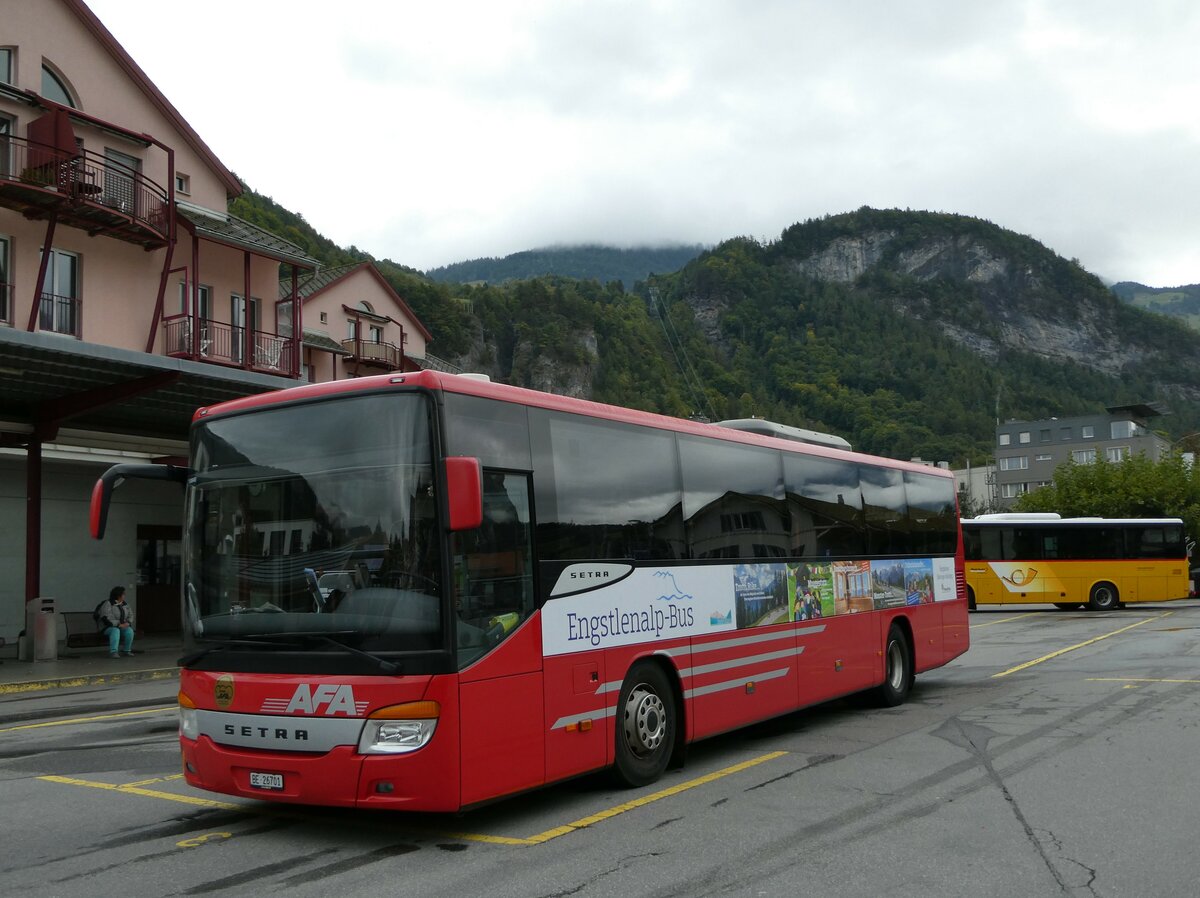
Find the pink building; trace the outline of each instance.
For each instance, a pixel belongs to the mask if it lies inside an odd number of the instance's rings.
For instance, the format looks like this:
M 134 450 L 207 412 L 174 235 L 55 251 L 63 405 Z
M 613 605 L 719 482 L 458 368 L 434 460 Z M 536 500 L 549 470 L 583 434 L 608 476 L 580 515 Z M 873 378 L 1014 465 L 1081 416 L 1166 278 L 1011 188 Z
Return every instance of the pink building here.
M 52 596 L 60 611 L 90 610 L 114 584 L 126 584 L 142 630 L 168 632 L 178 627 L 180 495 L 178 489 L 144 483 L 119 495 L 104 543 L 87 538 L 86 501 L 95 478 L 109 463 L 185 456 L 188 421 L 197 407 L 296 383 L 423 367 L 429 334 L 371 264 L 325 273 L 302 249 L 228 213 L 228 202 L 242 192 L 241 185 L 81 0 L 0 0 L 0 279 L 0 517 L 10 538 L 0 543 L 0 635 L 11 645 L 26 623 L 26 607 Z

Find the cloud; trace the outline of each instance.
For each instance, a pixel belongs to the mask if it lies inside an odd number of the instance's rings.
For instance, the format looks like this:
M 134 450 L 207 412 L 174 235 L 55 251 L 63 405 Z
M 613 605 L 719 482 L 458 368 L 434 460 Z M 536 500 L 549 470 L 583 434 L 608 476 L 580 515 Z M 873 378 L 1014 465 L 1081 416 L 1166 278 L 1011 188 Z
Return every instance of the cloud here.
M 796 220 L 872 205 L 971 213 L 1032 236 L 1105 276 L 1162 285 L 1200 281 L 1197 241 L 1188 210 L 1195 207 L 1194 160 L 1200 147 L 1200 7 L 1171 1 L 1011 0 L 987 4 L 931 0 L 920 3 L 733 2 L 504 0 L 426 4 L 349 0 L 335 6 L 304 0 L 286 6 L 212 0 L 203 15 L 142 0 L 92 0 L 93 9 L 230 167 L 255 188 L 299 213 L 330 238 L 420 268 L 573 240 L 626 244 L 640 240 L 714 243 L 737 234 L 771 238 Z M 197 57 L 219 47 L 221 60 L 185 66 L 163 33 L 186 33 Z M 246 40 L 230 50 L 228 21 Z

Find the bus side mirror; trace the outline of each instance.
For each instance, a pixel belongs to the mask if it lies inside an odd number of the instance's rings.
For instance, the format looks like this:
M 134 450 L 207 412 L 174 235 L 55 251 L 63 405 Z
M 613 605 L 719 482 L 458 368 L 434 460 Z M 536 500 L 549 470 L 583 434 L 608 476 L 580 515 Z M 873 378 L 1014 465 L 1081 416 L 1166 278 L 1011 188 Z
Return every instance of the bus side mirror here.
M 470 457 L 447 457 L 445 461 L 446 480 L 450 531 L 460 531 L 478 528 L 482 522 L 482 482 L 481 465 L 478 458 Z
M 112 467 L 101 476 L 94 486 L 91 494 L 89 527 L 92 538 L 99 540 L 103 538 L 105 531 L 112 490 L 128 477 L 146 479 L 175 481 L 185 486 L 190 473 L 188 468 L 171 465 L 151 464 L 119 464 Z

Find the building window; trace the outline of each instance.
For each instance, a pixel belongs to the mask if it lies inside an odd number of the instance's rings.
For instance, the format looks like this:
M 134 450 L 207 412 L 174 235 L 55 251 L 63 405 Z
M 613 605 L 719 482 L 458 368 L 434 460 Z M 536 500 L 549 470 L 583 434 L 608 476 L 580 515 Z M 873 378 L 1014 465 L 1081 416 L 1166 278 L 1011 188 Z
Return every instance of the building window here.
M 1081 464 L 1090 464 L 1096 461 L 1096 449 L 1087 449 L 1085 450 L 1073 450 L 1071 454 L 1074 462 Z
M 1117 463 L 1130 456 L 1130 446 L 1119 446 L 1117 447 L 1110 447 L 1106 449 L 1106 457 L 1107 461 Z
M 348 339 L 357 340 L 358 338 L 358 321 L 355 319 L 349 319 L 347 322 L 347 333 Z
M 43 291 L 39 303 L 39 327 L 41 331 L 81 337 L 79 329 L 80 296 L 79 291 L 79 256 L 52 248 Z
M 1016 470 L 1023 470 L 1028 468 L 1029 464 L 1028 456 L 1019 456 L 1015 457 L 1003 457 L 999 459 L 999 469 L 1003 471 Z
M 1051 440 L 1052 436 L 1051 429 L 1040 429 L 1040 442 L 1047 442 Z
M 1011 441 L 1011 435 L 1007 433 L 1001 433 L 998 437 L 998 445 L 1002 446 L 1006 446 L 1010 445 Z
M 1132 421 L 1116 421 L 1110 424 L 1111 439 L 1123 439 L 1141 436 L 1145 434 L 1145 430 L 1136 423 Z
M 190 176 L 182 173 L 175 173 L 175 192 L 181 194 L 190 195 Z
M 0 48 L 0 82 L 11 84 L 13 83 L 13 60 L 14 52 L 11 47 Z
M 1035 462 L 1044 462 L 1052 460 L 1052 454 L 1040 454 L 1035 457 Z
M 41 93 L 43 97 L 57 103 L 74 108 L 78 108 L 63 78 L 44 63 L 42 67 L 42 76 Z
M 1071 440 L 1072 436 L 1072 429 L 1069 427 L 1062 427 L 1060 431 L 1060 439 L 1065 440 Z
M 1006 483 L 1001 485 L 1001 497 L 1007 499 L 1015 498 L 1026 493 L 1028 485 L 1025 483 Z
M 1094 439 L 1094 427 L 1089 425 L 1081 427 L 1081 439 Z
M 10 269 L 10 244 L 8 238 L 0 236 L 0 325 L 9 325 L 13 324 L 12 313 L 12 287 Z
M 0 176 L 8 175 L 11 171 L 11 163 L 10 136 L 13 132 L 13 121 L 7 117 L 0 114 Z
M 377 344 L 381 344 L 383 341 L 383 328 L 378 326 L 370 326 L 369 330 L 370 336 L 370 342 Z
M 1019 433 L 1018 440 L 1020 444 L 1026 444 L 1030 443 L 1031 437 L 1031 433 L 1028 431 L 1024 431 Z
M 320 312 L 319 317 L 320 323 L 327 324 L 328 322 L 328 312 Z

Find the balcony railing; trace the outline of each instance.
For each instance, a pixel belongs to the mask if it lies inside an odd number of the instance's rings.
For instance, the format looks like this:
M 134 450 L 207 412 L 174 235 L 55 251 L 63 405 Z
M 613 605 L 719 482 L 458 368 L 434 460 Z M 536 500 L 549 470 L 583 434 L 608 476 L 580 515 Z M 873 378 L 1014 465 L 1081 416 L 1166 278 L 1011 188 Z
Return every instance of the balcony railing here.
M 100 155 L 82 150 L 70 155 L 47 145 L 12 136 L 0 137 L 0 204 L 17 209 L 33 217 L 51 211 L 57 212 L 60 221 L 148 246 L 160 246 L 166 243 L 170 227 L 167 191 L 141 173 Z
M 166 355 L 233 366 L 242 367 L 248 350 L 252 355 L 248 367 L 257 371 L 285 376 L 292 375 L 295 341 L 288 337 L 261 331 L 249 333 L 250 347 L 246 346 L 247 334 L 245 328 L 207 319 L 200 319 L 197 325 L 190 316 L 180 315 L 163 318 L 164 351 Z
M 385 342 L 372 342 L 354 338 L 350 338 L 342 341 L 342 348 L 350 354 L 350 359 L 365 364 L 372 365 L 389 370 L 400 370 L 403 365 L 403 350 L 394 344 Z
M 80 339 L 82 335 L 82 304 L 80 298 L 43 293 L 40 299 L 38 321 L 38 327 L 40 331 L 67 335 Z

